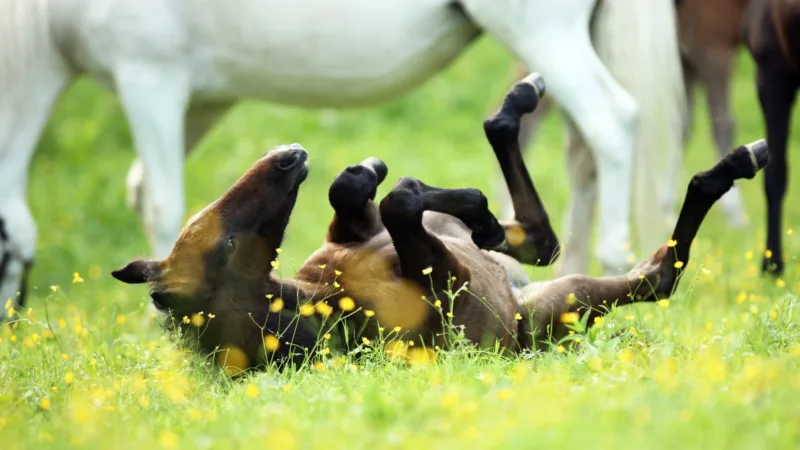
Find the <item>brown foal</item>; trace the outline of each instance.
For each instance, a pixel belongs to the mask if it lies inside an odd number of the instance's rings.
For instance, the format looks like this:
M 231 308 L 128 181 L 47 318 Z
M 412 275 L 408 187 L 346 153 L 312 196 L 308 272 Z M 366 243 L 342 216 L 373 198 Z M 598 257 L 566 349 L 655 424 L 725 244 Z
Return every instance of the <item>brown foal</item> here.
M 523 273 L 522 264 L 550 265 L 557 253 L 557 238 L 523 161 L 519 146 L 520 117 L 535 109 L 544 92 L 544 80 L 536 73 L 513 85 L 499 110 L 484 122 L 485 133 L 505 176 L 515 209 L 515 220 L 501 224 L 489 210 L 486 197 L 476 189 L 439 189 L 412 178 L 401 178 L 380 202 L 375 199 L 377 188 L 387 175 L 387 167 L 375 157 L 345 169 L 333 181 L 328 195 L 334 214 L 325 242 L 291 279 L 280 279 L 271 272 L 300 186 L 308 172 L 306 151 L 296 144 L 275 148 L 259 160 L 219 199 L 189 220 L 169 257 L 163 260 L 135 260 L 112 274 L 125 283 L 150 283 L 153 304 L 173 317 L 176 324 L 200 352 L 235 351 L 241 369 L 261 366 L 272 361 L 299 363 L 314 352 L 321 336 L 331 333 L 341 345 L 371 341 L 386 336 L 422 347 L 447 347 L 448 326 L 460 327 L 468 340 L 481 347 L 496 347 L 512 352 L 549 343 L 566 334 L 567 326 L 560 320 L 563 313 L 602 315 L 610 305 L 667 298 L 680 280 L 681 265 L 689 260 L 689 248 L 708 210 L 739 178 L 751 178 L 766 164 L 767 150 L 763 141 L 737 148 L 711 169 L 693 176 L 672 239 L 626 275 L 600 278 L 573 276 L 532 284 Z M 213 318 L 197 328 L 181 318 L 202 312 Z

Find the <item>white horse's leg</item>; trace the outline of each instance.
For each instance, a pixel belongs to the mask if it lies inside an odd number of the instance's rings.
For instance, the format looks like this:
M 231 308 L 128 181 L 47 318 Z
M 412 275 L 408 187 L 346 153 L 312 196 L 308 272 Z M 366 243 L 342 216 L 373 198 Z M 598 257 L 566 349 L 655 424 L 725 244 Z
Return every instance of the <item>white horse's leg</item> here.
M 566 251 L 556 264 L 556 276 L 560 276 L 578 273 L 588 273 L 589 252 L 594 220 L 594 211 L 597 199 L 597 170 L 593 155 L 574 124 L 570 119 L 565 117 L 566 153 L 565 157 L 571 190 L 571 194 L 564 218 L 564 238 Z
M 152 247 L 153 256 L 160 258 L 168 256 L 180 231 L 185 210 L 183 176 L 184 154 L 184 119 L 189 97 L 188 73 L 182 68 L 159 63 L 137 63 L 129 62 L 121 65 L 115 72 L 116 87 L 131 127 L 135 147 L 143 164 L 146 193 L 143 197 L 142 216 Z
M 599 58 L 622 87 L 633 96 L 639 107 L 639 112 L 633 162 L 633 215 L 635 219 L 639 250 L 647 252 L 660 246 L 673 228 L 677 217 L 676 205 L 682 150 L 686 101 L 676 29 L 674 0 L 604 0 L 598 3 L 592 22 L 592 41 Z
M 486 31 L 508 46 L 530 69 L 540 72 L 548 83 L 548 92 L 573 120 L 590 147 L 597 163 L 599 186 L 599 211 L 601 239 L 597 241 L 596 253 L 606 272 L 615 272 L 628 266 L 628 252 L 623 249 L 630 239 L 630 212 L 633 148 L 638 107 L 634 99 L 622 89 L 603 65 L 592 47 L 589 36 L 589 21 L 594 5 L 594 0 L 569 1 L 557 0 L 461 0 L 471 17 Z M 568 253 L 572 250 L 567 246 L 564 253 Z
M 26 1 L 0 1 L 0 302 L 4 307 L 10 298 L 15 306 L 24 303 L 27 275 L 34 260 L 37 236 L 37 228 L 26 199 L 30 162 L 41 133 L 61 92 L 72 78 L 51 40 L 51 36 L 42 2 Z M 8 310 L 0 306 L 0 319 L 6 317 Z
M 212 104 L 191 107 L 186 115 L 184 138 L 184 153 L 187 157 L 216 122 L 230 109 L 231 103 L 216 103 Z M 128 207 L 140 214 L 143 213 L 144 194 L 145 190 L 144 181 L 144 169 L 141 159 L 136 158 L 130 168 L 126 180 L 127 191 L 126 200 Z

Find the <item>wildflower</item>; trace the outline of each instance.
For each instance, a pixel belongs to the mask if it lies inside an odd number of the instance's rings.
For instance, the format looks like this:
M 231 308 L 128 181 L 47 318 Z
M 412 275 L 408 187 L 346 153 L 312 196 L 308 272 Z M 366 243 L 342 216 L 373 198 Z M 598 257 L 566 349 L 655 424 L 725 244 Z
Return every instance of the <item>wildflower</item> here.
M 777 312 L 776 310 L 772 310 L 770 313 L 770 319 L 775 320 L 777 317 Z
M 447 312 L 446 315 L 448 318 L 452 318 L 454 317 L 453 313 L 449 312 Z
M 191 324 L 195 327 L 199 328 L 200 327 L 204 324 L 205 320 L 205 319 L 202 313 L 197 313 L 192 315 L 191 320 Z
M 504 401 L 511 399 L 513 395 L 513 391 L 509 388 L 504 388 L 497 391 L 497 396 L 499 400 Z
M 333 281 L 333 284 L 334 288 L 339 288 L 341 286 L 337 281 Z
M 17 336 L 15 335 L 11 335 L 9 338 L 10 341 L 12 342 L 16 342 L 17 340 Z
M 150 398 L 144 395 L 138 399 L 138 404 L 143 408 L 148 408 L 150 405 Z
M 59 290 L 59 286 L 57 285 L 51 285 L 50 288 L 53 293 L 57 292 Z
M 704 267 L 702 269 L 701 267 L 701 272 L 705 275 L 707 276 L 711 274 L 711 270 L 708 269 Z
M 273 294 L 267 294 L 264 296 L 268 299 L 272 299 L 273 298 Z
M 791 235 L 793 234 L 793 230 L 792 229 L 788 229 L 787 231 L 787 235 Z
M 324 302 L 318 302 L 315 306 L 315 310 L 321 315 L 324 317 L 327 317 L 331 315 L 333 311 L 333 309 L 331 306 Z
M 338 270 L 334 270 L 335 275 L 338 276 L 342 275 L 342 272 Z
M 632 315 L 627 315 L 626 314 L 625 319 L 631 321 L 634 319 L 634 316 Z
M 275 250 L 277 254 L 278 254 L 282 253 L 283 249 L 281 248 L 276 248 Z
M 670 239 L 667 244 L 669 248 L 670 247 L 675 247 L 677 245 L 677 241 L 673 239 Z
M 52 386 L 51 389 L 52 392 L 57 392 L 58 390 L 57 386 Z
M 373 317 L 375 314 L 376 313 L 372 310 L 365 310 L 364 313 L 365 316 L 368 317 Z
M 339 306 L 341 310 L 346 311 L 351 311 L 355 308 L 355 304 L 354 300 L 350 297 L 347 296 L 343 297 L 339 300 Z
M 209 319 L 212 319 L 216 317 L 215 314 L 210 313 L 207 315 Z
M 681 269 L 684 265 L 685 264 L 681 261 L 677 261 L 674 263 L 674 267 L 677 269 Z
M 323 337 L 325 340 L 329 340 L 331 339 L 331 335 L 330 333 L 326 333 Z
M 771 250 L 767 249 L 766 251 L 765 249 L 764 256 L 767 258 L 771 258 L 773 254 L 773 252 Z
M 11 308 L 12 304 L 11 298 L 10 300 L 9 298 L 5 304 L 5 309 L 7 310 Z
M 621 362 L 625 363 L 629 363 L 634 360 L 633 359 L 634 356 L 632 351 L 629 349 L 625 348 L 618 353 L 618 358 Z
M 279 269 L 280 265 L 280 261 L 276 259 L 270 263 L 273 268 L 278 269 Z
M 73 281 L 72 279 L 73 284 L 76 283 L 83 283 L 84 281 L 84 280 L 80 275 L 78 272 L 74 272 L 73 275 Z
M 15 309 L 12 307 L 11 307 L 7 309 L 8 318 L 14 316 L 15 312 Z
M 300 315 L 306 317 L 308 317 L 314 314 L 315 309 L 312 305 L 308 303 L 305 303 L 300 306 L 299 311 Z
M 776 285 L 778 288 L 782 288 L 786 286 L 786 284 L 784 280 L 779 278 L 779 279 L 776 280 Z
M 267 334 L 264 339 L 264 344 L 265 350 L 269 352 L 273 352 L 277 351 L 280 345 L 279 339 L 275 336 L 271 334 Z
M 747 298 L 747 294 L 745 292 L 741 292 L 737 295 L 736 299 L 736 303 L 739 304 L 743 303 Z
M 751 251 L 747 251 L 745 255 L 745 259 L 749 261 L 750 260 L 753 258 L 753 252 Z
M 631 327 L 628 330 L 629 333 L 634 336 L 637 336 L 638 334 L 635 328 Z
M 429 267 L 422 270 L 422 274 L 428 276 L 426 275 L 430 275 L 432 272 L 432 267 Z
M 271 304 L 270 305 L 269 311 L 273 313 L 279 313 L 284 307 L 284 301 L 280 298 L 276 298 L 278 299 L 273 300 Z
M 258 387 L 254 384 L 250 384 L 249 383 L 246 389 L 246 395 L 250 398 L 255 398 L 259 395 L 259 391 Z
M 560 353 L 565 352 L 566 350 L 564 346 L 563 345 L 559 345 L 557 348 L 557 351 Z
M 175 447 L 178 443 L 178 436 L 174 433 L 168 430 L 163 430 L 159 435 L 158 441 L 161 446 L 165 448 L 171 448 Z
M 570 293 L 567 297 L 565 301 L 567 305 L 571 305 L 575 303 L 576 303 L 577 299 L 576 295 L 574 293 Z
M 370 344 L 370 340 L 368 338 L 364 337 L 362 337 L 362 341 L 365 345 L 369 345 Z
M 594 324 L 598 326 L 602 326 L 604 322 L 604 318 L 598 316 L 593 319 Z
M 672 331 L 671 328 L 668 327 L 664 329 L 664 334 L 667 335 L 671 335 Z
M 758 306 L 756 305 L 752 305 L 749 309 L 750 311 L 753 315 L 758 314 L 759 310 Z
M 326 264 L 322 264 L 320 265 L 319 266 L 320 269 L 324 269 L 328 266 Z
M 515 320 L 519 321 L 522 320 L 522 317 L 520 313 L 516 313 L 515 316 Z
M 664 309 L 666 309 L 668 308 L 670 304 L 670 300 L 668 299 L 662 299 L 657 301 L 658 306 Z
M 40 407 L 45 410 L 46 410 L 50 409 L 51 405 L 51 401 L 48 398 L 44 397 L 40 399 Z
M 61 355 L 61 358 L 64 360 L 68 360 L 69 357 L 68 354 L 65 353 Z
M 66 384 L 70 384 L 73 382 L 74 376 L 72 372 L 67 372 L 64 376 L 64 381 Z
M 441 301 L 437 299 L 434 303 L 434 306 L 437 308 L 441 308 Z
M 283 387 L 283 391 L 286 392 L 290 391 L 292 387 L 290 386 L 292 385 L 284 385 Z
M 578 322 L 579 318 L 579 314 L 576 312 L 565 312 L 567 313 L 562 313 L 560 317 L 560 321 L 565 324 L 572 324 Z
M 118 314 L 116 317 L 116 323 L 119 325 L 124 325 L 126 321 L 126 319 L 125 315 L 121 314 Z

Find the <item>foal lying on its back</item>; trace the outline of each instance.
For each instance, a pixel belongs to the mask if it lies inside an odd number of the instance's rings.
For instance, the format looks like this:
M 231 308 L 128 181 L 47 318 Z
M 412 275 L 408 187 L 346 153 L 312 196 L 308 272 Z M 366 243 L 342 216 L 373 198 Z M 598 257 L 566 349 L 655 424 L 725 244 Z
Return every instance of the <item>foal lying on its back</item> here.
M 168 258 L 162 261 L 136 260 L 112 274 L 125 283 L 150 283 L 152 300 L 158 309 L 168 312 L 203 353 L 218 350 L 217 361 L 222 363 L 235 350 L 237 369 L 259 366 L 271 360 L 299 362 L 314 349 L 319 337 L 329 332 L 343 343 L 381 337 L 380 327 L 392 331 L 389 336 L 429 347 L 447 345 L 445 320 L 464 327 L 465 336 L 475 344 L 516 351 L 561 337 L 568 331 L 560 319 L 564 313 L 602 315 L 609 305 L 668 298 L 678 282 L 681 263 L 688 261 L 690 245 L 710 207 L 740 178 L 751 178 L 766 164 L 767 150 L 763 140 L 735 150 L 711 169 L 692 178 L 670 245 L 664 245 L 628 274 L 612 277 L 571 276 L 533 284 L 524 277 L 521 264 L 549 264 L 557 251 L 557 240 L 520 155 L 518 140 L 520 116 L 534 110 L 544 90 L 543 80 L 535 74 L 513 86 L 499 111 L 484 123 L 486 134 L 505 176 L 515 209 L 515 220 L 501 224 L 487 208 L 487 199 L 476 189 L 439 189 L 412 178 L 401 178 L 386 197 L 376 203 L 376 188 L 385 178 L 388 168 L 375 157 L 341 171 L 331 186 L 328 197 L 335 212 L 324 245 L 309 258 L 294 278 L 281 280 L 271 273 L 299 188 L 308 173 L 306 151 L 295 144 L 274 149 L 261 158 L 226 194 L 190 219 Z M 180 320 L 202 311 L 211 318 L 199 329 Z M 463 288 L 452 302 L 443 292 Z

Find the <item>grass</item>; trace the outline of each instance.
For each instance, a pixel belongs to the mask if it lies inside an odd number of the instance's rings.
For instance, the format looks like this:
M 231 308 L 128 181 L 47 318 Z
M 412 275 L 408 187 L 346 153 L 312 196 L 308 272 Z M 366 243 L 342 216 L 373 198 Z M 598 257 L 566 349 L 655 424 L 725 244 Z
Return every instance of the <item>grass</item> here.
M 762 179 L 740 184 L 753 224 L 749 232 L 729 230 L 719 209 L 711 212 L 698 237 L 685 282 L 669 304 L 622 307 L 584 336 L 582 352 L 554 352 L 511 360 L 467 350 L 440 354 L 438 363 L 405 368 L 376 353 L 357 363 L 339 357 L 316 369 L 280 374 L 273 371 L 234 382 L 208 370 L 205 365 L 173 348 L 146 308 L 146 289 L 121 285 L 107 273 L 149 250 L 137 217 L 124 206 L 124 178 L 133 156 L 128 128 L 116 99 L 85 79 L 66 93 L 42 139 L 31 172 L 29 199 L 40 233 L 30 310 L 17 312 L 25 323 L 0 329 L 0 441 L 6 449 L 38 447 L 189 448 L 369 448 L 538 447 L 569 445 L 609 448 L 796 448 L 800 440 L 800 336 L 798 328 L 797 234 L 787 236 L 786 251 L 790 258 L 784 280 L 763 279 L 757 270 L 764 239 Z M 187 162 L 186 182 L 190 214 L 219 196 L 267 149 L 279 143 L 300 142 L 312 153 L 312 172 L 302 191 L 289 228 L 281 261 L 288 276 L 321 241 L 332 212 L 325 193 L 332 178 L 344 166 L 375 154 L 388 162 L 391 179 L 409 174 L 441 187 L 475 186 L 497 199 L 496 166 L 480 124 L 512 81 L 511 57 L 494 42 L 483 38 L 449 69 L 409 95 L 381 107 L 350 111 L 311 111 L 243 101 L 217 126 Z M 561 122 L 554 116 L 547 119 L 529 167 L 557 227 L 569 193 L 561 148 Z M 734 85 L 737 143 L 751 142 L 764 134 L 754 90 L 752 62 L 741 53 Z M 684 180 L 715 161 L 704 104 L 699 104 L 695 134 L 687 152 Z M 800 210 L 787 208 L 787 228 L 798 224 Z M 550 276 L 550 268 L 530 270 L 536 280 Z M 618 329 L 629 330 L 627 340 L 611 336 Z M 790 192 L 786 204 L 796 204 L 798 194 Z M 800 148 L 797 132 L 790 146 Z

